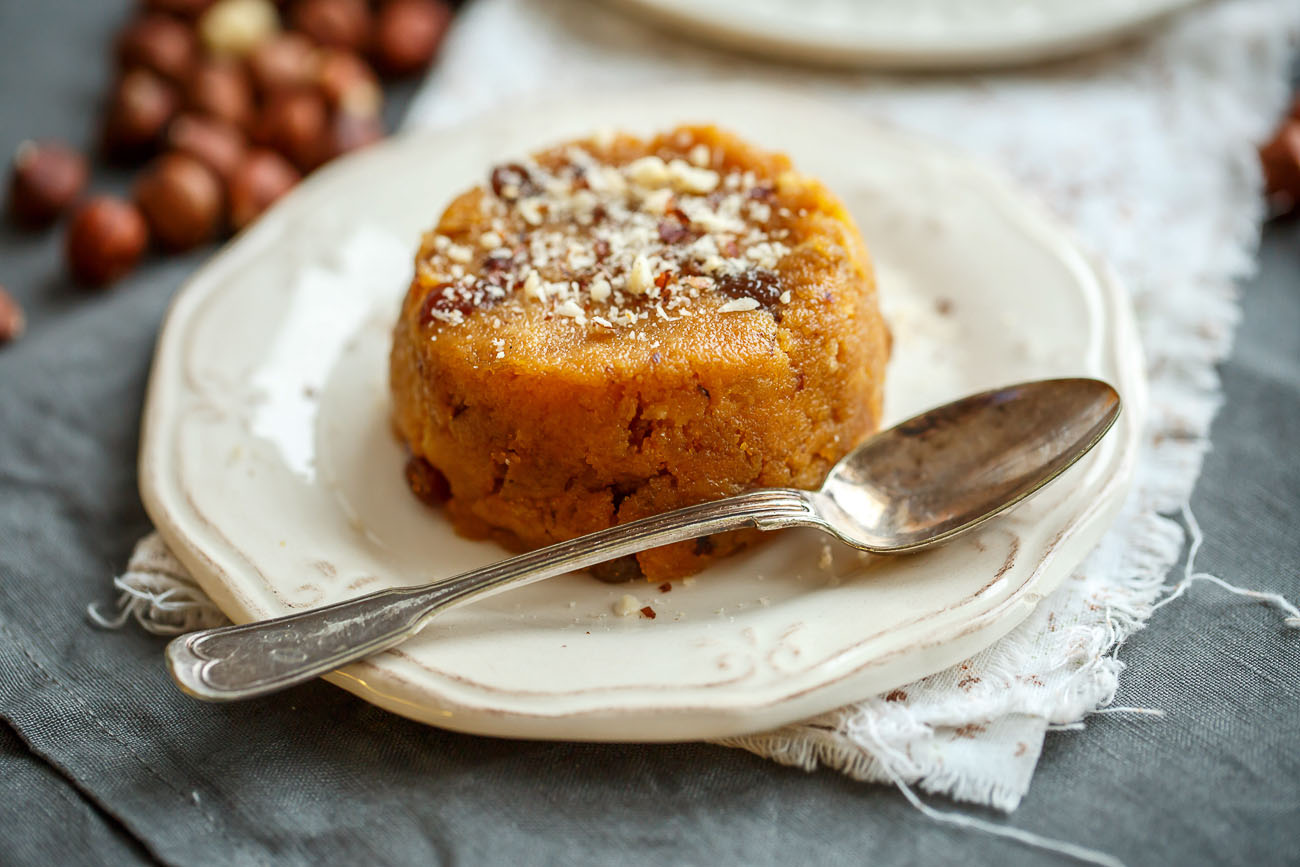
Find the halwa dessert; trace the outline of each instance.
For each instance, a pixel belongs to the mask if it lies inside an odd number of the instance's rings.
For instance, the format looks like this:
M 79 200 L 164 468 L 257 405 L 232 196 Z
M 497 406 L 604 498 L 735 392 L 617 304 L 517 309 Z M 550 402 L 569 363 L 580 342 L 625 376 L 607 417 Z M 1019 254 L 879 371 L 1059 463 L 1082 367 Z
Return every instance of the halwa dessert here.
M 663 511 L 766 486 L 818 487 L 833 464 L 878 426 L 888 342 L 866 249 L 845 207 L 820 183 L 793 170 L 790 161 L 709 126 L 684 126 L 646 141 L 622 134 L 574 141 L 492 169 L 487 183 L 458 195 L 420 245 L 415 272 L 395 330 L 390 366 L 396 430 L 423 471 L 408 474 L 419 494 L 442 488 L 449 517 L 462 535 L 494 538 L 515 550 L 541 546 Z M 605 571 L 660 581 L 690 574 L 762 535 L 743 531 L 650 550 Z

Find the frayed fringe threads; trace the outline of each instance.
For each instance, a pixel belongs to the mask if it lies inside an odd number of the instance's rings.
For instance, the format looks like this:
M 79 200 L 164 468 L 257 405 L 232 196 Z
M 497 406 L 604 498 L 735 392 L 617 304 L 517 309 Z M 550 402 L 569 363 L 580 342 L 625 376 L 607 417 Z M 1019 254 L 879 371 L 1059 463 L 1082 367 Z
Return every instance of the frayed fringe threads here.
M 133 618 L 143 630 L 155 635 L 175 635 L 199 629 L 223 625 L 230 622 L 201 588 L 167 546 L 156 530 L 140 539 L 135 546 L 123 575 L 113 578 L 113 584 L 119 593 L 111 608 L 95 602 L 87 606 L 87 615 L 91 622 L 102 628 L 119 629 Z
M 106 606 L 94 602 L 87 606 L 87 616 L 97 626 L 107 629 L 119 629 L 133 618 L 143 630 L 156 635 L 176 635 L 200 629 L 223 625 L 229 622 L 225 616 L 196 585 L 167 575 L 130 571 L 114 580 L 114 585 L 120 592 L 113 605 L 114 611 L 105 611 Z
M 876 730 L 874 721 L 865 716 L 860 731 L 874 746 L 879 766 L 913 807 L 932 820 L 959 827 L 979 831 L 1018 842 L 1036 849 L 1053 852 L 1082 862 L 1111 867 L 1124 867 L 1123 862 L 1104 852 L 974 817 L 960 812 L 939 810 L 925 803 L 904 780 L 903 776 L 911 763 L 907 756 L 889 746 Z
M 1194 571 L 1195 559 L 1205 539 L 1198 522 L 1188 505 L 1184 504 L 1181 510 L 1190 543 L 1184 569 L 1184 577 L 1171 591 L 1168 596 L 1152 606 L 1152 612 L 1174 601 L 1186 593 L 1191 584 L 1197 581 L 1207 581 L 1231 593 L 1265 602 L 1285 614 L 1284 624 L 1293 629 L 1300 629 L 1300 610 L 1279 593 L 1254 590 L 1239 587 L 1209 573 Z
M 923 802 L 905 781 L 902 774 L 909 762 L 905 756 L 890 747 L 876 734 L 874 721 L 866 717 L 862 728 L 874 747 L 875 766 L 884 772 L 912 806 L 930 819 L 1010 839 L 1038 849 L 1055 852 L 1080 861 L 1113 867 L 1123 867 L 1122 862 L 1107 853 L 987 821 L 963 813 L 939 810 Z M 1195 559 L 1204 541 L 1203 533 L 1188 504 L 1183 504 L 1181 512 L 1190 542 L 1182 580 L 1171 588 L 1167 596 L 1150 607 L 1151 613 L 1181 597 L 1195 581 L 1208 581 L 1232 593 L 1265 602 L 1285 614 L 1284 623 L 1292 629 L 1300 629 L 1300 610 L 1280 594 L 1237 587 L 1209 573 L 1195 571 Z M 1128 713 L 1160 717 L 1166 715 L 1162 709 L 1125 706 L 1097 708 L 1093 713 L 1106 714 Z M 1047 726 L 1048 731 L 1075 730 L 1085 728 L 1081 722 Z

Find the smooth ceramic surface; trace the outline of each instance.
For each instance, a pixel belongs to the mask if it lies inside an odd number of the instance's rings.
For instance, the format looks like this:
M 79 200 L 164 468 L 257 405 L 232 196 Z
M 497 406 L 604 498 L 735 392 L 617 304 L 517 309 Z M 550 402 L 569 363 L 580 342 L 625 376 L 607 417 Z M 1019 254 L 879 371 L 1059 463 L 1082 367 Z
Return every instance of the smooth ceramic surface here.
M 905 0 L 620 0 L 616 2 L 682 34 L 757 53 L 816 64 L 905 69 L 957 69 L 1025 64 L 1071 55 L 1110 44 L 1151 26 L 1172 13 L 1195 4 L 1195 0 Z
M 1126 411 L 1099 447 L 1051 487 L 974 534 L 933 552 L 897 558 L 864 558 L 811 531 L 792 531 L 662 592 L 648 584 L 608 586 L 583 575 L 564 576 L 447 613 L 406 645 L 335 673 L 330 679 L 380 706 L 439 726 L 493 735 L 600 740 L 671 740 L 716 737 L 771 728 L 897 686 L 957 662 L 1006 633 L 1075 568 L 1113 519 L 1132 475 L 1145 400 L 1140 351 L 1126 294 L 1084 256 L 1064 230 L 998 176 L 926 142 L 858 122 L 796 95 L 699 88 L 641 93 L 618 101 L 578 101 L 490 118 L 450 132 L 399 138 L 318 173 L 198 272 L 174 302 L 160 340 L 146 406 L 140 480 L 146 507 L 165 539 L 223 610 L 237 622 L 287 613 L 388 587 L 433 581 L 505 556 L 494 544 L 464 540 L 404 489 L 401 452 L 388 427 L 388 333 L 409 278 L 415 242 L 455 192 L 483 177 L 491 162 L 606 125 L 647 132 L 687 118 L 711 117 L 760 143 L 785 150 L 845 198 L 872 250 L 895 342 L 885 409 L 888 423 L 969 392 L 1034 378 L 1081 375 L 1106 379 L 1122 393 Z M 613 603 L 631 591 L 657 618 L 616 616 Z

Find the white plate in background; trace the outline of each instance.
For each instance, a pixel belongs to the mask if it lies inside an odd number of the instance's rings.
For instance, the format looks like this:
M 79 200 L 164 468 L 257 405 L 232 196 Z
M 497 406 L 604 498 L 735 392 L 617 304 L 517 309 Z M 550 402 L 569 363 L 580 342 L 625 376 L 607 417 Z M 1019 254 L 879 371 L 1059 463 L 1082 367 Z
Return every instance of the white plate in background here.
M 1196 0 L 904 0 L 616 0 L 623 5 L 679 33 L 755 53 L 816 64 L 919 70 L 964 69 L 1022 64 L 1058 58 L 1105 46 L 1155 25 L 1166 16 L 1195 4 Z

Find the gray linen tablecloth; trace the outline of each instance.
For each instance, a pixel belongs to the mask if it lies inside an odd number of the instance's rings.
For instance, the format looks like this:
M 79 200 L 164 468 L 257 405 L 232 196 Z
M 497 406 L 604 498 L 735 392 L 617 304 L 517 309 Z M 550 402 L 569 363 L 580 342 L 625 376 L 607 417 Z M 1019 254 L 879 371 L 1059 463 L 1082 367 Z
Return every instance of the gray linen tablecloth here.
M 858 784 L 832 772 L 805 774 L 743 753 L 707 745 L 631 746 L 512 742 L 442 732 L 390 716 L 324 683 L 262 701 L 234 706 L 205 706 L 181 697 L 164 674 L 160 640 L 134 629 L 103 633 L 86 625 L 85 604 L 109 599 L 106 576 L 121 568 L 135 540 L 149 529 L 134 483 L 138 414 L 157 328 L 171 294 L 207 252 L 150 264 L 105 294 L 73 288 L 61 270 L 58 232 L 23 236 L 6 227 L 0 231 L 0 280 L 25 303 L 31 320 L 28 337 L 0 351 L 0 864 L 515 863 L 1049 863 L 1052 857 L 1004 840 L 933 824 L 887 788 Z M 1262 864 L 1300 860 L 1300 653 L 1273 610 L 1203 584 L 1163 611 L 1121 651 L 1129 666 L 1117 703 L 1166 709 L 1166 717 L 1093 716 L 1085 730 L 1050 735 L 1031 792 L 1007 824 L 1108 851 L 1132 864 Z M 1261 274 L 1247 289 L 1234 358 L 1222 370 L 1227 398 L 1193 504 L 1208 537 L 1198 566 L 1241 584 L 1300 596 L 1300 456 L 1300 222 L 1270 226 L 1261 249 Z M 0 4 L 0 153 L 32 134 L 88 142 L 107 77 L 107 44 L 128 3 L 3 0 Z

